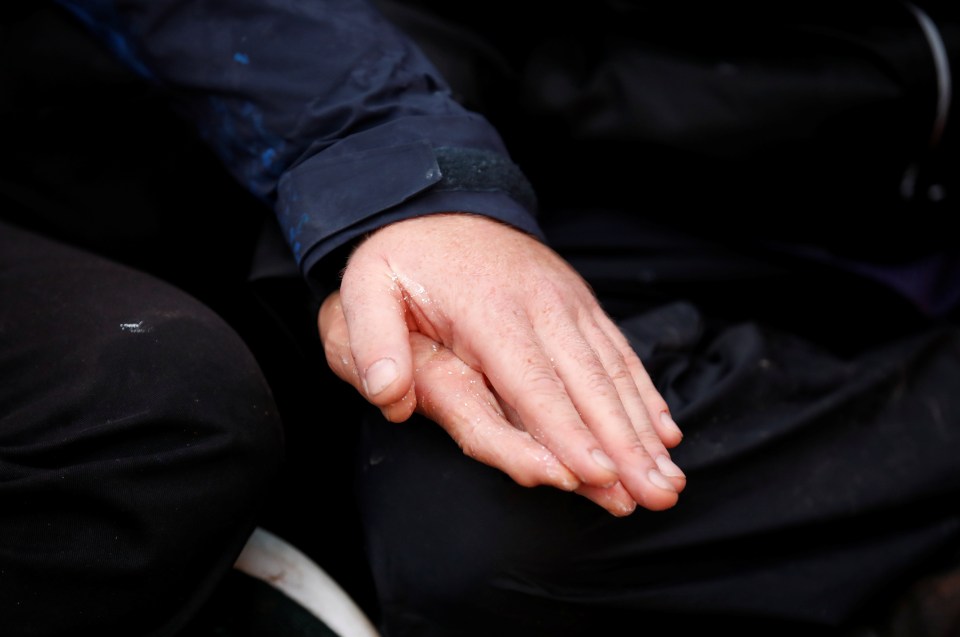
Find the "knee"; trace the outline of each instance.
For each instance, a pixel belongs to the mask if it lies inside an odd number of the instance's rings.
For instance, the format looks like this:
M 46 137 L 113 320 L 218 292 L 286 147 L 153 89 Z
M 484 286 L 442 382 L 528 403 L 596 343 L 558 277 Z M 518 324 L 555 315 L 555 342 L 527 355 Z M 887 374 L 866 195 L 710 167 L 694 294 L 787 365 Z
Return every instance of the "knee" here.
M 157 294 L 134 310 L 121 311 L 97 328 L 104 332 L 91 339 L 93 348 L 82 391 L 87 396 L 96 397 L 96 406 L 87 401 L 85 408 L 108 427 L 118 420 L 124 432 L 116 438 L 117 444 L 164 452 L 170 462 L 179 457 L 205 457 L 223 470 L 229 465 L 236 465 L 237 480 L 257 484 L 276 468 L 281 451 L 282 439 L 280 420 L 269 385 L 252 353 L 233 329 L 216 314 L 195 300 L 175 293 L 172 299 Z M 199 471 L 204 463 L 197 462 L 190 466 Z M 137 426 L 122 426 L 137 421 Z
M 129 624 L 154 629 L 182 617 L 232 563 L 252 529 L 282 457 L 281 424 L 269 386 L 252 354 L 234 331 L 208 308 L 165 289 L 135 303 L 122 299 L 74 319 L 69 341 L 76 347 L 68 352 L 47 342 L 36 358 L 44 380 L 25 375 L 18 396 L 31 398 L 31 406 L 0 420 L 0 441 L 10 450 L 14 475 L 0 475 L 11 486 L 2 493 L 7 513 L 0 525 L 0 537 L 29 538 L 29 542 L 1 559 L 0 597 L 8 594 L 17 601 L 18 615 L 5 621 L 55 630 L 62 625 L 107 631 Z M 44 611 L 54 605 L 64 612 L 56 616 Z
M 365 424 L 364 452 L 368 459 L 360 482 L 361 502 L 370 560 L 386 624 L 420 634 L 488 634 L 494 630 L 501 634 L 504 626 L 530 610 L 529 603 L 564 577 L 580 554 L 576 531 L 606 513 L 583 498 L 556 490 L 523 488 L 498 471 L 465 456 L 439 426 L 417 418 L 401 427 L 375 419 Z M 550 615 L 560 617 L 563 609 L 552 609 Z M 469 628 L 464 625 L 463 617 L 471 617 Z

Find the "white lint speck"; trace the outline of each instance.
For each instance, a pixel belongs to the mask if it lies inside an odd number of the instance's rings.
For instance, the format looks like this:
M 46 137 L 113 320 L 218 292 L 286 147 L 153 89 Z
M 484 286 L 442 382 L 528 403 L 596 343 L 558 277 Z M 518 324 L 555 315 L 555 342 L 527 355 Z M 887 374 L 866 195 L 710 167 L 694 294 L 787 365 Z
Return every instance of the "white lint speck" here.
M 152 327 L 145 325 L 144 321 L 137 321 L 139 322 L 123 323 L 120 324 L 120 330 L 131 333 L 146 333 L 151 331 Z

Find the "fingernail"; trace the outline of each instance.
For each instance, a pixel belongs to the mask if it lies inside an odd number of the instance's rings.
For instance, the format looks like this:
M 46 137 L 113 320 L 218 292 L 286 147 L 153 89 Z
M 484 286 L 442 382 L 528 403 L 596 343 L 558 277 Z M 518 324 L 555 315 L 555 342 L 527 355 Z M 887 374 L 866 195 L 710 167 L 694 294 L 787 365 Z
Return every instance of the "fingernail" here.
M 590 453 L 596 463 L 603 468 L 616 473 L 616 466 L 612 459 L 600 449 L 595 449 Z
M 681 478 L 685 478 L 685 474 L 683 472 L 671 459 L 664 455 L 656 457 L 656 463 L 659 470 L 664 476 Z
M 661 422 L 666 428 L 674 430 L 677 433 L 682 437 L 683 433 L 671 416 L 668 411 L 662 411 L 660 417 Z
M 364 377 L 363 382 L 365 393 L 370 396 L 375 396 L 387 389 L 398 377 L 398 370 L 396 362 L 390 358 L 382 358 L 372 364 L 367 370 Z
M 663 474 L 655 469 L 650 469 L 648 472 L 648 480 L 654 485 L 662 489 L 675 493 L 676 490 Z

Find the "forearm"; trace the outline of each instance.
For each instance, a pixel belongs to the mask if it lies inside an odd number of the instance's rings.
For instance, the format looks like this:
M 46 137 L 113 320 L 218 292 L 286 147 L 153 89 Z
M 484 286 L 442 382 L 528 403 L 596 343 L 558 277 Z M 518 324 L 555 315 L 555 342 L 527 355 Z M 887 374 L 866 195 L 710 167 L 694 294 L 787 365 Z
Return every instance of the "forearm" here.
M 61 0 L 62 4 L 83 19 L 112 49 L 145 77 L 166 87 L 176 107 L 190 119 L 238 181 L 274 208 L 292 252 L 304 273 L 323 279 L 343 265 L 327 261 L 331 253 L 371 231 L 397 219 L 455 210 L 487 215 L 537 234 L 532 193 L 522 174 L 511 161 L 499 135 L 486 120 L 456 103 L 442 78 L 419 50 L 365 1 L 350 0 L 292 3 L 275 0 L 215 0 L 199 3 L 176 0 Z

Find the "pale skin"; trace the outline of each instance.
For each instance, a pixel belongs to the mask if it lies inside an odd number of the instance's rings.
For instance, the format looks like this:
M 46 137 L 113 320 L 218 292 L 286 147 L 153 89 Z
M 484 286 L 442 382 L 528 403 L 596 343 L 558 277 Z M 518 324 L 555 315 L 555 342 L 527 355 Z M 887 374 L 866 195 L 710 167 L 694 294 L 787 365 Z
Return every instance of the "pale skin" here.
M 417 411 L 441 426 L 469 456 L 505 472 L 521 486 L 545 485 L 580 494 L 617 516 L 629 515 L 637 506 L 654 511 L 674 507 L 687 479 L 671 460 L 669 451 L 683 438 L 665 402 L 621 332 L 600 307 L 591 289 L 566 261 L 537 239 L 499 222 L 477 215 L 450 213 L 408 219 L 381 228 L 363 241 L 349 258 L 339 290 L 324 301 L 318 319 L 327 361 L 337 376 L 354 386 L 391 421 L 402 422 Z

